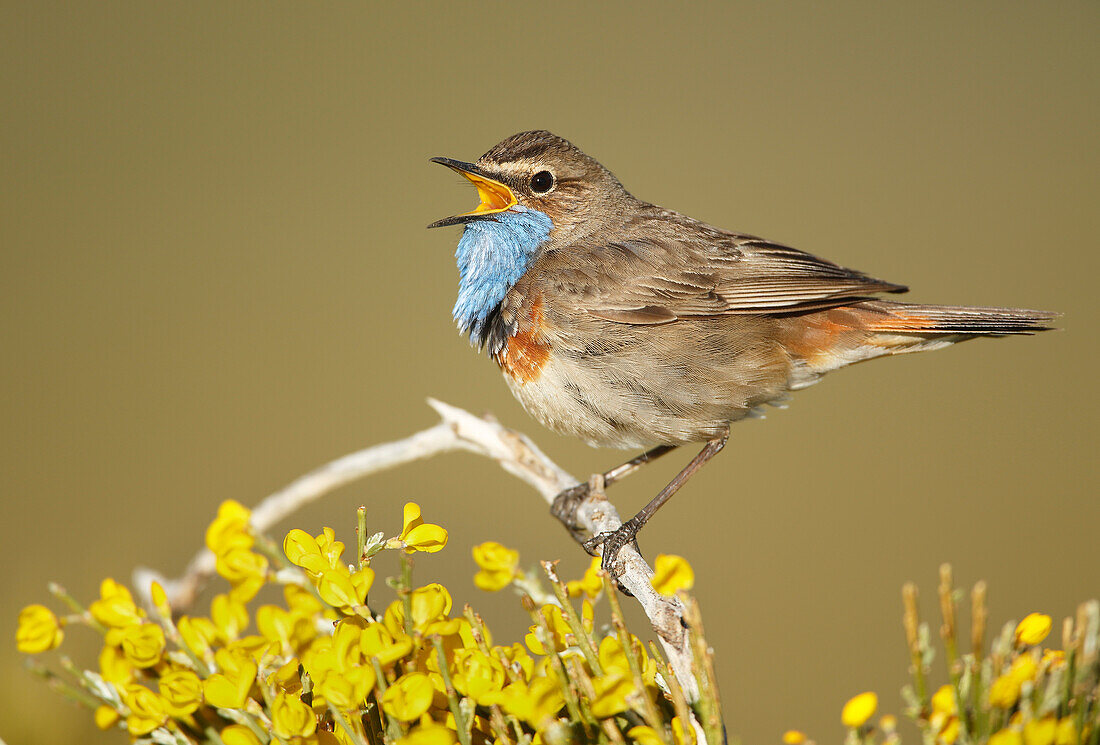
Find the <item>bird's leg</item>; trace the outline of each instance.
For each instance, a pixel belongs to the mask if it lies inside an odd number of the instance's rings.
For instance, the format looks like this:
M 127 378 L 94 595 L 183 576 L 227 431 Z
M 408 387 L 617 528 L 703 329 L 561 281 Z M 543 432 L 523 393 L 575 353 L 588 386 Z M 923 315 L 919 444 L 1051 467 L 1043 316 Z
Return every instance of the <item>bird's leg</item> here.
M 646 505 L 633 517 L 626 521 L 616 530 L 598 535 L 583 544 L 586 550 L 592 555 L 596 555 L 596 549 L 602 547 L 601 567 L 617 578 L 618 574 L 613 567 L 617 555 L 621 548 L 634 540 L 637 533 L 660 507 L 669 500 L 690 477 L 725 446 L 728 436 L 728 429 L 722 436 L 708 441 L 701 451 Z
M 581 538 L 577 530 L 576 511 L 581 503 L 590 493 L 589 483 L 582 483 L 558 493 L 553 502 L 551 511 L 580 542 Z M 646 464 L 673 450 L 676 446 L 660 445 L 610 470 L 603 474 L 603 483 L 605 487 L 623 479 L 636 471 Z

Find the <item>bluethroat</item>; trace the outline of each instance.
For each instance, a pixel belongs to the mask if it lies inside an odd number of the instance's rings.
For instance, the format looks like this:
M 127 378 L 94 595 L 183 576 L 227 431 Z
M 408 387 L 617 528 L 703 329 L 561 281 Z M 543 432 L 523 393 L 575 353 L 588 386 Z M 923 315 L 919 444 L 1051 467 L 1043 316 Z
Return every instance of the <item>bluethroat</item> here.
M 481 201 L 473 211 L 436 221 L 430 227 L 464 225 L 456 253 L 460 285 L 453 315 L 460 331 L 497 361 L 513 394 L 533 417 L 556 432 L 577 437 L 593 446 L 650 449 L 603 475 L 607 486 L 678 446 L 703 442 L 702 451 L 640 511 L 615 531 L 591 538 L 585 545 L 614 575 L 616 554 L 669 498 L 726 443 L 730 425 L 819 381 L 826 372 L 877 357 L 937 349 L 972 338 L 1035 333 L 1046 329 L 1056 313 L 1023 309 L 912 304 L 875 299 L 878 294 L 906 292 L 905 286 L 883 281 L 773 241 L 721 229 L 634 197 L 608 169 L 567 141 L 545 130 L 509 136 L 472 163 L 433 157 L 473 182 Z M 588 488 L 584 484 L 559 495 L 552 511 L 575 531 L 572 515 Z

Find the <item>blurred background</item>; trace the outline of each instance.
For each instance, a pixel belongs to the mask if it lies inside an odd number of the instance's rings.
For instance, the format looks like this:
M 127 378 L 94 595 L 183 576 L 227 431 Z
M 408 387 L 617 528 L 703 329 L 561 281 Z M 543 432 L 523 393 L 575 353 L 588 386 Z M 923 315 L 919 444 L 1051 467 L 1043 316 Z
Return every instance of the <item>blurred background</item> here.
M 1096 305 L 1100 224 L 1100 5 L 1094 2 L 760 3 L 696 6 L 605 4 L 98 3 L 4 2 L 0 8 L 0 417 L 0 523 L 8 568 L 0 574 L 0 737 L 13 743 L 121 742 L 23 671 L 13 643 L 18 608 L 48 598 L 50 579 L 90 601 L 104 575 L 126 580 L 139 563 L 175 575 L 198 546 L 221 499 L 252 503 L 326 460 L 433 425 L 430 395 L 528 431 L 556 461 L 578 476 L 613 466 L 628 454 L 593 450 L 543 430 L 512 400 L 494 363 L 471 350 L 449 319 L 458 279 L 452 256 L 459 229 L 424 231 L 427 222 L 473 207 L 474 190 L 428 157 L 473 159 L 512 132 L 544 127 L 569 138 L 612 169 L 634 194 L 722 226 L 770 237 L 911 288 L 910 300 L 1059 309 L 1064 330 L 1036 337 L 988 341 L 846 369 L 793 399 L 791 409 L 737 425 L 727 448 L 641 534 L 644 553 L 680 553 L 693 562 L 731 732 L 749 743 L 774 743 L 792 726 L 824 742 L 840 742 L 842 702 L 864 689 L 880 693 L 882 710 L 900 712 L 899 688 L 907 678 L 899 586 L 915 579 L 931 617 L 938 565 L 950 560 L 962 585 L 988 580 L 993 626 L 1038 610 L 1060 619 L 1100 590 Z M 520 550 L 525 563 L 562 557 L 566 574 L 577 576 L 588 561 L 531 491 L 486 460 L 454 454 L 348 486 L 276 529 L 333 527 L 352 543 L 357 505 L 366 504 L 372 527 L 396 533 L 405 499 L 451 530 L 448 550 L 417 561 L 417 579 L 446 583 L 458 603 L 475 602 L 502 641 L 526 631 L 515 596 L 476 591 L 470 546 L 494 538 Z M 634 512 L 688 460 L 687 452 L 665 459 L 612 492 L 622 512 Z M 94 666 L 95 634 L 72 628 L 65 645 L 83 664 Z

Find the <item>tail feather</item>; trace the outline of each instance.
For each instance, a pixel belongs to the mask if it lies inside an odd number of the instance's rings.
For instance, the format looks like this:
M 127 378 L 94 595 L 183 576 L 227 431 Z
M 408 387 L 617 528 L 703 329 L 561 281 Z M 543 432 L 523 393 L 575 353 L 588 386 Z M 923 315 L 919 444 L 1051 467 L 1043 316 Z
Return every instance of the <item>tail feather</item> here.
M 934 350 L 974 338 L 1032 334 L 1051 329 L 1051 323 L 1059 314 L 1046 311 L 1009 308 L 926 305 L 874 300 L 868 300 L 816 312 L 786 320 L 782 340 L 793 363 L 790 387 L 796 389 L 812 385 L 826 372 L 877 357 Z
M 911 304 L 883 301 L 868 301 L 857 306 L 872 312 L 864 319 L 864 328 L 878 332 L 930 334 L 960 334 L 970 336 L 1026 335 L 1052 329 L 1051 323 L 1059 314 L 1047 311 L 1013 308 L 951 306 Z

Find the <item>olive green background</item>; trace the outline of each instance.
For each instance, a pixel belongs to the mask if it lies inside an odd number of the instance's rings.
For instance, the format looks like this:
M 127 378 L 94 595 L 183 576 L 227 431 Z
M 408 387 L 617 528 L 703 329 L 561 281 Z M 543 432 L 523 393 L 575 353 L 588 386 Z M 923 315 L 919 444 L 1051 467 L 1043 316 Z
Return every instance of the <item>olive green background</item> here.
M 914 301 L 1014 305 L 1062 310 L 1062 331 L 1031 338 L 985 341 L 845 370 L 795 397 L 789 410 L 735 426 L 729 445 L 641 534 L 643 551 L 688 556 L 718 662 L 729 730 L 749 743 L 776 743 L 786 727 L 804 728 L 820 742 L 841 742 L 840 705 L 854 693 L 873 688 L 895 712 L 907 666 L 900 624 L 899 585 L 916 579 L 931 614 L 938 563 L 951 560 L 962 584 L 987 579 L 995 625 L 1039 609 L 1060 618 L 1100 591 L 1097 479 L 1096 304 L 1100 219 L 1100 5 L 1095 2 L 757 3 L 714 8 L 622 4 L 66 3 L 5 1 L 0 12 L 0 416 L 0 499 L 5 566 L 0 577 L 0 737 L 14 743 L 118 742 L 23 671 L 14 648 L 15 615 L 24 604 L 47 601 L 49 579 L 90 600 L 104 575 L 125 579 L 138 563 L 178 573 L 223 498 L 251 504 L 314 466 L 363 446 L 402 437 L 434 422 L 427 395 L 498 417 L 530 433 L 561 464 L 579 476 L 617 464 L 625 453 L 593 450 L 540 429 L 511 398 L 494 363 L 470 349 L 451 323 L 458 229 L 424 231 L 427 222 L 474 206 L 474 190 L 427 159 L 438 154 L 471 160 L 514 131 L 544 127 L 569 138 L 610 167 L 633 193 L 719 225 L 771 237 L 912 288 Z M 494 538 L 519 549 L 526 563 L 560 556 L 569 575 L 587 561 L 530 490 L 484 459 L 454 454 L 351 485 L 278 528 L 331 526 L 352 542 L 355 505 L 367 504 L 373 527 L 397 531 L 406 498 L 451 531 L 447 552 L 417 561 L 417 578 L 448 584 L 458 602 L 475 601 L 502 641 L 526 630 L 515 597 L 477 592 L 470 546 Z M 672 455 L 611 493 L 623 512 L 638 508 L 688 459 Z M 65 645 L 85 664 L 94 664 L 93 632 L 72 628 Z

